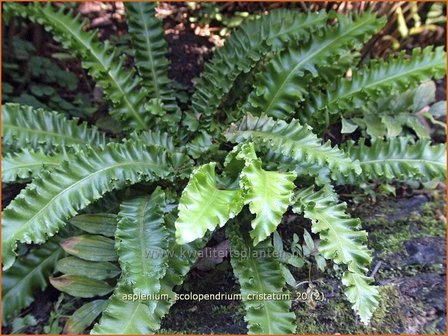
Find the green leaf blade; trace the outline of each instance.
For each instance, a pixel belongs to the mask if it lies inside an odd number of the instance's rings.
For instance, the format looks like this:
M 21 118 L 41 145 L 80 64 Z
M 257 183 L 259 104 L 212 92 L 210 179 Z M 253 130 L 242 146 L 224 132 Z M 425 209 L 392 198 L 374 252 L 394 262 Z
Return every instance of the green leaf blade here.
M 333 88 L 321 94 L 316 94 L 313 98 L 298 115 L 302 122 L 310 122 L 322 124 L 322 111 L 327 111 L 331 114 L 337 114 L 345 110 L 352 110 L 363 106 L 369 101 L 374 101 L 407 89 L 414 87 L 423 82 L 432 78 L 442 78 L 446 73 L 446 54 L 442 47 L 433 48 L 428 47 L 423 50 L 418 48 L 414 49 L 410 58 L 406 59 L 403 53 L 396 58 L 392 57 L 387 61 L 379 61 L 375 60 L 360 70 L 353 73 L 353 78 L 349 79 L 341 78 L 336 82 Z
M 251 72 L 253 67 L 271 51 L 275 53 L 286 48 L 291 41 L 300 41 L 308 39 L 310 35 L 324 26 L 328 18 L 327 12 L 323 11 L 316 13 L 299 13 L 281 9 L 272 11 L 267 15 L 257 20 L 246 20 L 232 34 L 226 41 L 223 47 L 217 50 L 211 62 L 205 65 L 205 70 L 198 82 L 192 98 L 192 109 L 195 117 L 200 115 L 202 128 L 209 127 L 212 123 L 213 115 L 223 101 L 225 97 L 231 90 L 240 74 Z
M 184 244 L 195 240 L 204 236 L 207 230 L 212 231 L 218 226 L 222 226 L 226 223 L 228 219 L 232 218 L 241 210 L 243 203 L 241 190 L 221 190 L 216 187 L 215 167 L 216 163 L 209 163 L 198 168 L 194 171 L 187 186 L 184 190 L 179 205 L 179 216 L 176 222 L 176 241 L 180 244 Z
M 251 245 L 250 241 L 238 227 L 237 223 L 233 223 L 227 227 L 226 233 L 230 240 L 233 253 L 238 256 L 231 259 L 232 268 L 240 284 L 243 301 L 246 311 L 245 319 L 248 324 L 248 330 L 250 334 L 292 334 L 296 331 L 295 319 L 295 314 L 290 312 L 291 302 L 289 295 L 284 291 L 285 281 L 279 262 L 271 257 L 269 253 L 272 252 L 273 248 L 268 241 L 263 241 L 254 248 Z M 285 294 L 287 298 L 283 300 L 258 300 L 250 297 L 254 295 L 265 294 L 270 293 Z
M 375 141 L 368 147 L 362 139 L 356 147 L 354 143 L 348 143 L 346 149 L 347 154 L 354 160 L 358 160 L 363 173 L 355 177 L 352 173 L 347 176 L 342 176 L 338 175 L 337 180 L 339 184 L 351 184 L 373 180 L 391 181 L 394 180 L 419 180 L 424 182 L 432 180 L 445 180 L 446 172 L 446 144 L 432 145 L 426 140 L 422 140 L 415 142 L 408 138 L 402 137 L 398 137 L 385 141 L 379 140 Z
M 14 261 L 17 242 L 30 243 L 42 243 L 55 234 L 59 228 L 65 225 L 65 221 L 74 216 L 93 201 L 98 199 L 108 191 L 119 189 L 131 184 L 145 180 L 153 181 L 167 178 L 172 170 L 170 158 L 164 150 L 158 147 L 145 146 L 140 143 L 127 142 L 123 144 L 110 144 L 102 151 L 90 150 L 78 153 L 73 161 L 63 163 L 62 167 L 49 173 L 44 172 L 22 191 L 17 197 L 3 212 L 2 222 L 3 244 L 2 248 L 3 254 L 4 269 L 9 268 Z
M 346 203 L 338 203 L 338 196 L 331 187 L 327 185 L 315 193 L 313 186 L 300 191 L 296 195 L 297 202 L 293 209 L 295 213 L 303 213 L 305 217 L 312 221 L 312 232 L 319 234 L 321 240 L 318 247 L 320 253 L 327 259 L 333 260 L 337 264 L 343 264 L 346 268 L 343 278 L 343 283 L 347 287 L 345 291 L 347 297 L 353 305 L 353 309 L 357 312 L 364 324 L 368 324 L 371 317 L 378 304 L 379 293 L 376 287 L 371 285 L 372 279 L 364 276 L 371 261 L 371 251 L 364 245 L 367 239 L 367 233 L 360 229 L 360 220 L 352 218 L 346 213 Z
M 359 165 L 356 161 L 351 160 L 344 152 L 333 146 L 328 142 L 324 144 L 311 130 L 310 126 L 302 126 L 297 120 L 293 119 L 290 123 L 265 116 L 255 117 L 248 114 L 236 125 L 232 125 L 225 134 L 227 140 L 239 143 L 250 140 L 261 147 L 266 147 L 277 154 L 286 156 L 292 159 L 298 165 L 304 163 L 315 165 L 317 169 L 324 170 L 329 168 L 333 173 L 332 178 L 335 173 L 347 175 L 351 172 L 356 175 L 361 172 Z
M 240 188 L 245 191 L 244 200 L 245 204 L 249 204 L 250 212 L 257 215 L 251 224 L 253 229 L 250 233 L 254 246 L 268 237 L 275 231 L 292 200 L 296 173 L 294 172 L 281 173 L 262 169 L 261 164 L 261 160 L 256 157 L 255 150 L 252 143 L 243 145 L 240 152 L 236 157 L 245 160 L 245 166 L 240 175 Z
M 52 274 L 57 261 L 63 256 L 64 252 L 55 241 L 50 241 L 44 245 L 33 249 L 26 255 L 19 258 L 12 268 L 2 273 L 2 322 L 4 325 L 19 313 L 23 309 L 27 307 L 34 301 L 34 297 L 39 291 L 43 291 L 48 286 L 48 276 Z
M 69 318 L 66 323 L 64 327 L 64 334 L 81 334 L 87 327 L 91 325 L 96 318 L 103 312 L 106 307 L 107 300 L 95 300 L 85 304 L 76 310 Z
M 39 149 L 42 145 L 51 146 L 95 145 L 103 147 L 106 143 L 106 138 L 104 133 L 98 131 L 96 127 L 89 127 L 86 122 L 79 124 L 78 119 L 67 119 L 63 114 L 47 111 L 43 109 L 36 109 L 30 106 L 21 105 L 12 103 L 2 104 L 2 143 L 13 146 L 14 148 L 23 149 L 28 146 L 34 149 Z
M 305 44 L 301 43 L 286 49 L 274 58 L 259 75 L 254 89 L 248 98 L 248 102 L 245 106 L 245 111 L 256 115 L 262 114 L 281 119 L 292 117 L 298 101 L 302 101 L 308 92 L 309 77 L 307 73 L 314 77 L 318 75 L 317 67 L 323 65 L 330 65 L 338 55 L 350 50 L 356 46 L 360 47 L 372 34 L 384 25 L 384 20 L 378 18 L 372 13 L 366 12 L 362 15 L 354 18 L 340 15 L 337 26 L 324 29 L 323 34 L 317 34 Z
M 158 293 L 160 289 L 160 280 L 165 275 L 167 264 L 168 234 L 164 226 L 165 193 L 158 187 L 150 197 L 141 197 L 122 202 L 119 217 L 118 227 L 115 235 L 116 243 L 116 247 L 119 258 L 120 265 L 123 271 L 123 276 L 121 281 L 127 281 L 136 293 L 151 294 Z
M 170 87 L 171 81 L 168 77 L 168 73 L 170 62 L 165 56 L 168 51 L 168 47 L 164 37 L 162 22 L 155 17 L 155 3 L 145 2 L 126 2 L 125 6 L 127 13 L 128 28 L 135 48 L 135 62 L 140 75 L 143 79 L 142 84 L 148 91 L 149 96 L 161 106 L 168 114 L 160 117 L 153 122 L 162 127 L 166 124 L 174 131 L 178 122 L 180 121 L 180 110 L 176 102 L 174 92 Z

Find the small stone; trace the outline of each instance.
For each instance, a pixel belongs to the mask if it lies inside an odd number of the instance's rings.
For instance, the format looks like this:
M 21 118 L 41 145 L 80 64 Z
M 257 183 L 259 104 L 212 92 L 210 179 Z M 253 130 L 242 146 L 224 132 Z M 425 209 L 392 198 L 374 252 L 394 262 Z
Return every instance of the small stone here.
M 446 259 L 446 246 L 442 238 L 436 237 L 427 237 L 423 238 L 418 238 L 407 241 L 404 243 L 406 251 L 409 256 L 405 262 L 406 265 L 420 264 L 424 265 L 430 264 L 445 263 Z

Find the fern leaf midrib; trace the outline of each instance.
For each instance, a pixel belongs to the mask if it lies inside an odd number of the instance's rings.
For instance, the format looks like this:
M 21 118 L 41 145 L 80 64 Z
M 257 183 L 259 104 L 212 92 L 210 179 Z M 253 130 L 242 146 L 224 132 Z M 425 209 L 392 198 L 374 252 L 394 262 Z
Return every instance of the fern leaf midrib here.
M 407 163 L 411 162 L 412 163 L 429 163 L 434 165 L 438 165 L 442 167 L 446 167 L 447 166 L 443 163 L 436 161 L 429 160 L 415 159 L 379 159 L 381 160 L 376 160 L 360 161 L 360 166 L 364 165 L 378 163 L 397 162 L 402 162 Z
M 300 146 L 306 151 L 316 153 L 316 155 L 322 155 L 322 149 L 325 149 L 322 145 L 318 147 L 313 146 L 308 144 L 304 144 L 300 142 L 292 140 L 290 140 L 282 136 L 278 136 L 277 133 L 275 133 L 271 132 L 270 134 L 269 132 L 270 137 L 277 139 L 278 139 L 278 141 L 288 142 L 293 142 L 295 145 Z M 255 131 L 251 130 L 250 132 L 256 136 L 258 136 L 263 139 L 262 135 L 266 133 L 265 132 L 259 131 Z M 330 158 L 334 160 L 329 153 L 326 153 L 326 160 L 330 159 Z M 337 161 L 340 158 L 336 158 Z M 242 131 L 245 132 L 247 131 Z
M 12 171 L 29 167 L 49 166 L 60 166 L 60 162 L 48 161 L 39 161 L 41 162 L 37 162 L 25 164 L 15 165 L 9 168 L 3 168 L 2 166 L 2 173 L 4 174 L 5 172 Z
M 328 41 L 315 51 L 303 59 L 291 70 L 277 90 L 271 101 L 268 106 L 265 110 L 270 111 L 271 106 L 276 100 L 281 91 L 283 93 L 283 87 L 288 83 L 290 78 L 295 74 L 296 70 L 304 64 L 306 64 L 309 60 L 314 58 L 318 54 L 324 50 L 330 45 L 344 38 L 352 33 L 352 32 L 357 30 L 359 26 L 362 26 L 369 23 L 374 20 L 370 20 L 364 23 L 363 21 L 355 25 L 351 26 L 351 28 L 343 32 L 342 34 L 338 34 L 336 38 Z
M 254 271 L 255 275 L 257 279 L 258 286 L 260 290 L 259 293 L 267 293 L 266 289 L 264 288 L 262 280 L 260 274 L 259 274 L 257 266 L 253 260 L 252 257 L 249 257 L 250 262 Z M 267 318 L 269 327 L 269 331 L 268 334 L 272 334 L 273 333 L 271 325 L 271 321 L 270 312 L 267 308 L 265 304 L 265 300 L 261 303 L 263 304 L 263 308 L 265 311 L 265 315 Z
M 195 219 L 194 222 L 197 222 L 197 219 L 202 217 L 207 210 L 208 210 L 210 205 L 212 205 L 216 195 L 217 195 L 220 190 L 219 189 L 215 189 L 217 190 L 214 190 L 212 195 L 209 198 L 206 204 L 201 210 L 201 211 Z
M 344 261 L 344 263 L 348 264 L 352 260 L 346 260 L 346 258 L 343 252 L 344 251 L 343 246 L 344 246 L 339 237 L 339 235 L 338 233 L 331 223 L 325 219 L 325 217 L 320 215 L 318 212 L 314 211 L 313 210 L 314 216 L 315 216 L 321 221 L 325 222 L 326 223 L 328 228 L 332 231 L 337 239 L 338 243 L 338 244 L 340 247 L 340 252 L 341 250 L 343 255 Z
M 125 327 L 123 331 L 124 335 L 128 329 L 132 324 L 134 319 L 134 317 L 138 312 L 139 308 L 140 310 L 140 305 L 143 304 L 139 302 L 139 304 L 135 306 L 135 308 L 127 322 Z
M 15 234 L 16 235 L 21 232 L 28 227 L 28 223 L 32 222 L 35 218 L 39 216 L 44 210 L 52 204 L 54 200 L 58 198 L 62 195 L 85 181 L 98 174 L 100 174 L 110 169 L 132 165 L 140 164 L 146 166 L 156 166 L 155 164 L 142 161 L 141 162 L 137 161 L 133 161 L 131 162 L 123 163 L 111 165 L 105 168 L 98 170 L 93 173 L 89 174 L 76 182 L 67 188 L 64 189 L 49 200 L 45 206 L 44 206 L 29 219 Z M 14 236 L 10 237 L 14 239 Z
M 274 35 L 270 38 L 268 40 L 274 39 L 280 37 L 278 36 L 287 35 L 296 30 L 297 30 L 297 26 L 293 28 L 281 31 L 277 34 Z M 318 17 L 315 18 L 317 19 L 301 24 L 302 28 L 303 27 L 314 25 L 314 24 L 323 21 Z
M 8 128 L 9 129 L 14 129 L 19 131 L 23 131 L 26 133 L 33 133 L 45 135 L 50 135 L 53 137 L 57 137 L 62 139 L 66 139 L 80 144 L 86 144 L 86 142 L 81 139 L 65 135 L 59 133 L 51 132 L 40 130 L 25 128 L 18 126 L 17 126 L 10 124 L 3 123 L 3 126 Z
M 415 72 L 419 73 L 421 71 L 429 68 L 430 69 L 434 67 L 431 65 L 424 65 L 426 66 L 419 67 L 415 67 L 405 72 L 401 72 L 390 77 L 386 77 L 379 80 L 366 85 L 362 87 L 363 90 L 378 86 L 382 83 L 390 81 L 392 81 L 397 78 L 402 77 L 406 77 Z M 352 90 L 343 94 L 338 96 L 337 98 L 333 100 L 328 102 L 327 105 L 332 104 L 341 99 L 343 99 L 355 93 L 360 91 L 359 89 L 357 90 Z
M 139 222 L 139 227 L 140 237 L 143 239 L 140 239 L 141 259 L 143 261 L 145 260 L 145 249 L 143 237 L 144 237 L 144 215 L 149 204 L 150 200 L 148 197 L 143 205 L 139 214 L 140 221 Z M 145 280 L 148 279 L 148 275 L 149 275 L 147 267 L 148 265 L 147 263 L 143 262 L 142 261 L 143 275 L 144 277 L 145 275 Z
M 52 17 L 47 11 L 41 11 L 42 14 L 46 15 L 49 19 L 53 20 L 65 28 L 65 30 L 69 32 L 79 43 L 81 43 L 90 54 L 95 57 L 96 61 L 103 67 L 103 71 L 107 73 L 109 77 L 113 82 L 122 95 L 122 98 L 128 108 L 132 113 L 141 126 L 145 127 L 146 126 L 143 120 L 134 108 L 130 101 L 128 99 L 121 86 L 113 75 L 108 67 L 106 67 L 101 58 L 89 46 L 85 44 L 83 40 L 79 38 L 77 34 L 70 29 L 70 27 L 56 17 Z
M 153 75 L 153 81 L 155 92 L 155 94 L 157 98 L 161 98 L 160 95 L 160 90 L 158 81 L 156 80 L 157 76 L 155 69 L 154 61 L 153 57 L 152 52 L 148 52 L 147 54 L 149 59 L 149 62 L 151 67 L 151 71 Z M 143 24 L 145 32 L 149 31 L 146 20 L 144 18 L 144 14 L 142 6 L 142 2 L 137 2 L 138 11 L 141 17 L 141 23 Z M 145 35 L 145 40 L 147 47 L 148 50 L 152 51 L 152 45 L 147 32 Z
M 11 294 L 10 293 L 14 291 L 15 287 L 16 289 L 18 285 L 23 282 L 30 277 L 37 271 L 35 270 L 40 270 L 43 264 L 56 255 L 61 253 L 61 248 L 58 248 L 44 259 L 42 261 L 39 265 L 39 266 L 34 268 L 31 272 L 29 272 L 22 278 L 14 284 L 14 286 L 9 289 L 7 294 L 6 295 L 2 295 L 2 300 L 6 300 L 6 297 Z

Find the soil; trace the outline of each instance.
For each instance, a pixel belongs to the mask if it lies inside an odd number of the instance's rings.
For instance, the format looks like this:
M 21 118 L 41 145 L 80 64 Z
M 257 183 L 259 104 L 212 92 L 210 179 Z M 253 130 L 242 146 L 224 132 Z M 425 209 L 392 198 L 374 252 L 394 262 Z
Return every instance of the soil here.
M 187 87 L 192 88 L 194 84 L 193 79 L 199 76 L 202 72 L 204 62 L 211 58 L 213 46 L 215 45 L 207 38 L 196 35 L 190 27 L 182 28 L 166 34 L 166 38 L 170 49 L 168 56 L 171 62 L 171 67 L 168 75 L 173 79 Z

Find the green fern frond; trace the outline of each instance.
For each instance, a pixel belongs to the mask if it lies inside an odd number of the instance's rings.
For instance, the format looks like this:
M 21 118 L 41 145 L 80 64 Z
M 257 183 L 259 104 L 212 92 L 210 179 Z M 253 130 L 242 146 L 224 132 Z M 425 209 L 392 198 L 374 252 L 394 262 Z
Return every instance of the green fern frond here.
M 60 228 L 65 225 L 65 221 L 72 217 L 92 202 L 111 190 L 121 189 L 128 185 L 142 181 L 152 181 L 167 178 L 173 170 L 170 159 L 165 150 L 159 147 L 153 147 L 129 141 L 123 144 L 110 143 L 102 150 L 91 149 L 76 154 L 73 160 L 63 162 L 60 168 L 54 170 L 50 173 L 45 171 L 23 190 L 17 197 L 3 212 L 2 223 L 3 243 L 2 247 L 3 255 L 4 269 L 8 269 L 14 263 L 17 241 L 25 243 L 44 243 L 48 237 L 53 236 Z
M 99 234 L 108 237 L 114 237 L 117 225 L 117 215 L 110 213 L 91 213 L 89 214 L 83 214 L 72 217 L 69 221 L 71 225 L 85 232 L 92 234 Z M 105 198 L 102 199 L 104 202 Z
M 207 230 L 212 231 L 219 225 L 221 227 L 231 218 L 238 214 L 243 205 L 242 190 L 238 189 L 234 190 L 222 190 L 218 188 L 215 173 L 215 169 L 216 163 L 210 163 L 197 168 L 192 174 L 188 184 L 182 194 L 179 204 L 179 216 L 176 222 L 176 240 L 178 244 L 184 244 L 195 240 L 204 236 Z
M 305 73 L 310 73 L 315 78 L 318 74 L 318 66 L 329 65 L 341 54 L 360 46 L 378 30 L 384 25 L 385 19 L 378 19 L 373 13 L 366 12 L 360 16 L 353 19 L 347 16 L 340 17 L 337 26 L 325 29 L 322 34 L 315 36 L 304 44 L 293 45 L 276 56 L 257 77 L 254 89 L 248 98 L 248 103 L 243 107 L 244 111 L 257 115 L 265 114 L 273 117 L 283 119 L 294 115 L 298 100 L 302 101 L 308 93 L 309 76 Z
M 400 137 L 387 140 L 388 141 L 376 140 L 368 147 L 363 138 L 357 146 L 352 142 L 347 143 L 345 150 L 350 157 L 354 160 L 358 160 L 363 173 L 356 176 L 352 174 L 345 176 L 338 176 L 337 181 L 341 184 L 353 184 L 377 179 L 387 181 L 394 180 L 409 180 L 416 179 L 422 181 L 428 181 L 434 179 L 440 179 L 444 180 L 446 175 L 446 145 L 442 144 L 430 146 L 430 141 L 425 140 L 421 140 L 415 143 L 409 138 Z
M 336 114 L 343 110 L 352 110 L 365 105 L 367 101 L 374 101 L 396 93 L 416 86 L 422 82 L 434 78 L 441 78 L 446 75 L 446 54 L 442 47 L 437 47 L 434 51 L 432 47 L 428 47 L 423 50 L 418 48 L 413 49 L 411 57 L 406 59 L 405 54 L 401 53 L 398 57 L 391 57 L 387 61 L 379 60 L 374 60 L 368 65 L 359 70 L 354 70 L 352 79 L 341 78 L 336 82 L 334 88 L 328 90 L 324 93 L 314 95 L 310 101 L 305 105 L 305 109 L 297 114 L 299 119 L 306 122 L 312 118 L 316 122 L 326 119 L 318 112 L 324 110 L 331 114 Z
M 6 183 L 15 182 L 19 180 L 28 180 L 36 175 L 43 170 L 51 170 L 60 166 L 63 161 L 70 160 L 73 155 L 68 153 L 62 147 L 62 151 L 50 154 L 46 154 L 40 147 L 38 150 L 28 149 L 24 149 L 21 151 L 11 154 L 4 155 L 2 161 L 2 182 Z
M 74 312 L 68 319 L 65 324 L 63 332 L 65 334 L 83 334 L 84 330 L 91 325 L 104 310 L 106 308 L 107 300 L 95 300 L 87 303 L 83 305 Z
M 91 32 L 84 31 L 85 21 L 79 22 L 79 16 L 73 17 L 71 11 L 65 14 L 66 8 L 62 6 L 57 11 L 51 2 L 44 5 L 33 3 L 26 6 L 15 4 L 9 4 L 17 13 L 43 25 L 53 36 L 55 40 L 59 42 L 68 50 L 81 57 L 83 66 L 103 90 L 112 104 L 111 115 L 118 120 L 122 120 L 127 129 L 144 129 L 148 127 L 152 116 L 145 106 L 146 90 L 140 88 L 140 79 L 133 70 L 126 69 L 124 65 L 124 58 L 120 58 L 107 40 L 103 43 L 98 40 L 95 31 Z
M 153 334 L 157 329 L 157 325 L 152 316 L 152 312 L 146 303 L 136 300 L 124 300 L 124 295 L 132 294 L 132 289 L 127 287 L 120 280 L 117 287 L 112 295 L 109 299 L 106 307 L 99 322 L 95 324 L 91 331 L 91 334 Z
M 27 307 L 34 301 L 34 297 L 39 290 L 42 291 L 48 286 L 48 277 L 54 270 L 56 262 L 65 254 L 56 241 L 48 241 L 45 245 L 33 249 L 24 256 L 18 258 L 13 267 L 6 271 L 2 272 L 2 322 L 4 326 L 23 309 Z
M 174 131 L 177 124 L 180 120 L 180 110 L 176 102 L 174 92 L 170 87 L 171 80 L 168 77 L 169 61 L 165 56 L 168 50 L 167 44 L 164 38 L 164 34 L 162 22 L 155 17 L 155 9 L 156 3 L 144 2 L 126 2 L 125 7 L 127 11 L 127 21 L 135 51 L 135 63 L 143 80 L 142 84 L 148 91 L 149 95 L 154 102 L 160 104 L 159 108 L 169 112 L 161 117 L 162 123 L 165 123 Z
M 338 203 L 338 197 L 331 186 L 327 185 L 315 193 L 313 186 L 300 191 L 296 195 L 297 202 L 293 209 L 295 213 L 303 213 L 305 217 L 312 221 L 312 232 L 319 234 L 321 240 L 318 249 L 324 258 L 333 260 L 337 264 L 344 264 L 347 268 L 343 278 L 343 282 L 346 287 L 346 294 L 354 309 L 359 315 L 363 323 L 367 324 L 378 304 L 378 289 L 368 284 L 373 280 L 364 275 L 371 260 L 371 253 L 364 244 L 367 238 L 367 233 L 360 230 L 360 220 L 351 218 L 346 211 L 346 203 Z
M 106 143 L 106 136 L 95 127 L 89 127 L 86 122 L 80 123 L 77 118 L 72 119 L 68 119 L 62 114 L 55 112 L 50 112 L 43 109 L 11 103 L 2 105 L 2 143 L 20 149 L 30 146 L 37 150 L 41 145 L 52 146 L 94 145 L 103 147 Z
M 356 161 L 352 161 L 345 153 L 336 147 L 332 147 L 329 141 L 324 144 L 311 130 L 310 126 L 303 126 L 296 120 L 292 120 L 289 124 L 281 120 L 276 121 L 272 118 L 265 116 L 257 117 L 247 114 L 237 126 L 233 124 L 226 132 L 226 137 L 228 141 L 240 143 L 246 141 L 252 141 L 260 146 L 269 148 L 273 151 L 291 158 L 298 163 L 305 162 L 314 164 L 320 168 L 329 169 L 334 173 L 346 175 L 352 171 L 356 174 L 360 173 L 360 168 Z
M 274 171 L 267 171 L 261 168 L 261 160 L 257 158 L 253 144 L 251 143 L 242 146 L 237 158 L 244 160 L 245 164 L 240 175 L 240 188 L 245 191 L 244 200 L 244 204 L 249 204 L 249 211 L 257 216 L 251 223 L 252 229 L 249 234 L 253 240 L 253 245 L 255 246 L 268 237 L 275 231 L 288 207 L 291 203 L 295 186 L 294 181 L 297 173 L 293 172 L 282 173 Z
M 196 90 L 192 97 L 192 106 L 193 118 L 201 119 L 201 127 L 209 127 L 215 112 L 222 103 L 225 97 L 231 90 L 237 78 L 241 74 L 250 72 L 254 66 L 270 52 L 275 53 L 283 49 L 292 41 L 300 41 L 308 39 L 311 34 L 324 26 L 328 18 L 327 14 L 323 11 L 316 13 L 299 13 L 281 9 L 273 11 L 257 20 L 246 20 L 230 36 L 222 48 L 217 49 L 212 60 L 205 64 L 205 69 L 196 86 Z
M 161 281 L 161 287 L 160 294 L 168 295 L 169 300 L 159 300 L 153 314 L 154 321 L 157 321 L 157 329 L 159 329 L 163 317 L 168 313 L 170 308 L 175 302 L 175 291 L 176 286 L 180 286 L 183 282 L 187 274 L 191 269 L 199 254 L 203 249 L 209 240 L 211 235 L 208 232 L 205 236 L 190 243 L 182 245 L 177 244 L 175 237 L 175 217 L 168 213 L 165 218 L 165 223 L 166 227 L 169 232 L 169 246 L 168 250 L 172 252 L 168 260 L 168 265 L 165 276 Z
M 412 130 L 419 139 L 430 139 L 430 129 L 426 127 L 421 121 L 418 116 L 407 113 L 399 113 L 392 115 L 381 113 L 363 113 L 363 115 L 359 117 L 355 117 L 348 119 L 344 119 L 345 123 L 349 122 L 353 125 L 352 129 L 346 130 L 342 133 L 349 134 L 359 128 L 365 136 L 374 139 L 394 138 L 400 135 L 404 135 Z
M 330 171 L 328 168 L 324 168 L 312 163 L 303 161 L 300 163 L 289 157 L 278 153 L 268 148 L 263 151 L 261 151 L 260 155 L 263 159 L 264 166 L 267 170 L 286 171 L 295 171 L 297 175 L 301 177 L 301 180 L 311 177 L 317 185 L 323 185 L 327 184 L 331 182 L 330 177 Z
M 160 288 L 160 280 L 165 275 L 167 264 L 167 258 L 166 251 L 168 247 L 168 234 L 164 226 L 165 193 L 157 187 L 150 197 L 148 196 L 131 199 L 123 202 L 119 214 L 119 218 L 117 230 L 115 236 L 115 244 L 121 268 L 123 273 L 121 282 L 125 282 L 133 289 L 134 293 L 153 294 L 159 292 Z
M 90 261 L 81 259 L 73 256 L 69 256 L 59 260 L 56 266 L 56 271 L 60 272 L 66 275 L 83 276 L 88 275 L 89 278 L 97 280 L 102 280 L 114 278 L 120 274 L 121 272 L 120 268 L 114 264 L 108 261 Z
M 227 226 L 226 232 L 231 244 L 232 255 L 231 264 L 235 275 L 240 285 L 242 298 L 246 311 L 245 319 L 248 324 L 248 330 L 250 334 L 293 334 L 296 330 L 296 318 L 294 313 L 290 312 L 291 304 L 291 300 L 284 289 L 285 285 L 285 281 L 278 261 L 272 257 L 273 249 L 269 241 L 265 240 L 259 244 L 254 248 L 251 243 L 251 239 L 245 236 L 238 226 L 238 221 Z M 256 299 L 255 295 L 264 294 L 270 294 L 272 293 L 279 295 L 284 294 L 289 298 L 282 300 L 270 300 Z

